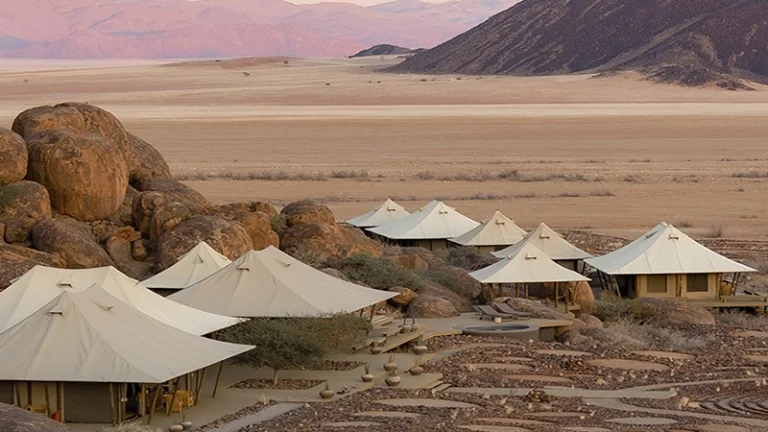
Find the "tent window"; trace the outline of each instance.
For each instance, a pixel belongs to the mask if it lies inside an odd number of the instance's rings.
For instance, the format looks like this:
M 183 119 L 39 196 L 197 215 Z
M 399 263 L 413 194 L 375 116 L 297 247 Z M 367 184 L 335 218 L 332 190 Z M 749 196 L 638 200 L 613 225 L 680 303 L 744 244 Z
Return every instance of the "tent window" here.
M 667 293 L 667 275 L 647 275 L 647 293 Z
M 687 285 L 686 290 L 689 292 L 707 292 L 709 287 L 708 284 L 708 274 L 687 274 Z

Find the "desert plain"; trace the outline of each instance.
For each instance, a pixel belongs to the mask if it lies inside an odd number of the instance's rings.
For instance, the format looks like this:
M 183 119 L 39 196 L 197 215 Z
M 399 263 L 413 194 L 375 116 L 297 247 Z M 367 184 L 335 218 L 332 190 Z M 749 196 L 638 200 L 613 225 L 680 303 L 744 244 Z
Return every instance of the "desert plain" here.
M 359 215 L 389 196 L 413 211 L 432 199 L 442 199 L 466 215 L 481 221 L 498 208 L 526 229 L 544 221 L 557 230 L 581 229 L 631 238 L 662 221 L 675 224 L 697 237 L 768 240 L 768 191 L 768 87 L 757 86 L 757 91 L 728 91 L 714 87 L 688 88 L 647 82 L 632 73 L 604 76 L 495 77 L 398 75 L 377 71 L 401 60 L 375 57 L 359 59 L 312 59 L 278 58 L 180 62 L 124 61 L 51 61 L 5 60 L 0 64 L 0 124 L 9 128 L 16 114 L 32 106 L 70 101 L 87 102 L 112 111 L 131 132 L 147 140 L 162 152 L 175 174 L 215 203 L 263 199 L 278 205 L 305 198 L 321 199 L 340 219 Z

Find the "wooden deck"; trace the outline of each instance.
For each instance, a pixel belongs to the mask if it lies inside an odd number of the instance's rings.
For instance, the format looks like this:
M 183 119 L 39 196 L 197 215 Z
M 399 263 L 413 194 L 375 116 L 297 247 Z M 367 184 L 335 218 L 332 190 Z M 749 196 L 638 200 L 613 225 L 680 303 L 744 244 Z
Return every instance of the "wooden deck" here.
M 730 296 L 724 296 L 720 298 L 702 299 L 679 299 L 688 303 L 708 308 L 754 308 L 759 312 L 768 312 L 768 296 L 734 295 Z

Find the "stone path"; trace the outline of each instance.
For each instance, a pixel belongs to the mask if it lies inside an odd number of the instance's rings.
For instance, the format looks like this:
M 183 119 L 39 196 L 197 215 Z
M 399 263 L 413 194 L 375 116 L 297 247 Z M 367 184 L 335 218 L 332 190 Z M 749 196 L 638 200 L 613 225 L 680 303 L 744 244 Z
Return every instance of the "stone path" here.
M 629 417 L 625 418 L 619 418 L 605 420 L 608 422 L 626 425 L 648 426 L 657 425 L 669 425 L 678 423 L 677 420 L 667 418 L 655 417 Z
M 321 424 L 322 427 L 343 428 L 348 428 L 371 427 L 380 426 L 383 424 L 376 422 L 354 421 L 350 421 L 346 422 L 337 422 L 325 423 Z
M 594 390 L 575 388 L 546 386 L 538 389 L 552 396 L 557 397 L 572 397 L 583 398 L 606 399 L 639 398 L 637 399 L 668 399 L 677 395 L 677 391 L 671 389 L 654 391 L 630 389 L 612 390 Z M 526 396 L 533 390 L 529 388 L 463 388 L 453 387 L 445 390 L 445 392 L 454 393 L 468 393 L 496 395 L 521 396 Z
M 637 413 L 641 412 L 652 414 L 680 417 L 690 417 L 704 420 L 737 423 L 745 425 L 762 427 L 768 429 L 768 421 L 749 418 L 705 414 L 694 412 L 679 411 L 662 409 L 648 408 L 627 404 L 618 399 L 593 399 L 585 398 L 583 402 L 593 405 L 604 408 Z
M 683 353 L 667 351 L 654 351 L 636 351 L 632 352 L 632 354 L 657 358 L 662 359 L 667 359 L 684 360 L 693 359 L 695 356 Z
M 210 430 L 207 432 L 236 432 L 245 427 L 262 423 L 273 419 L 279 416 L 299 408 L 303 404 L 292 404 L 285 403 L 281 404 L 273 405 L 253 414 L 247 416 L 222 425 L 216 428 Z
M 568 378 L 555 376 L 537 375 L 506 375 L 507 378 L 520 381 L 539 382 L 562 383 L 570 383 L 573 381 Z
M 483 425 L 462 425 L 458 427 L 460 428 L 473 431 L 484 432 L 531 432 L 530 429 L 512 426 Z
M 367 411 L 353 414 L 351 415 L 356 416 L 362 417 L 385 418 L 398 418 L 400 419 L 417 418 L 421 416 L 421 414 L 415 413 L 402 412 L 392 411 Z
M 768 362 L 768 355 L 744 355 L 743 357 L 749 360 L 755 361 L 758 362 Z
M 493 369 L 497 370 L 518 371 L 530 370 L 534 369 L 531 366 L 515 364 L 501 363 L 479 363 L 475 364 L 465 364 L 464 366 L 470 369 Z
M 473 404 L 462 402 L 437 399 L 418 399 L 414 398 L 412 399 L 394 399 L 375 401 L 375 403 L 392 406 L 407 407 L 412 407 L 416 406 L 434 408 L 475 408 L 479 406 Z
M 620 359 L 593 359 L 586 362 L 587 364 L 598 367 L 616 369 L 642 371 L 666 371 L 670 369 L 668 366 L 656 363 L 632 360 Z
M 535 353 L 545 355 L 571 356 L 592 356 L 595 354 L 588 352 L 583 351 L 567 350 L 563 350 L 548 349 L 544 350 L 540 350 L 534 351 Z
M 696 427 L 698 432 L 749 432 L 748 429 L 740 426 L 719 424 L 704 424 Z
M 740 331 L 736 331 L 732 333 L 734 336 L 741 337 L 747 337 L 764 338 L 768 338 L 768 332 L 757 331 L 749 330 L 742 330 Z
M 523 419 L 507 418 L 476 418 L 473 420 L 477 423 L 488 423 L 506 425 L 516 425 L 537 426 L 552 425 L 553 423 L 544 421 L 536 420 Z

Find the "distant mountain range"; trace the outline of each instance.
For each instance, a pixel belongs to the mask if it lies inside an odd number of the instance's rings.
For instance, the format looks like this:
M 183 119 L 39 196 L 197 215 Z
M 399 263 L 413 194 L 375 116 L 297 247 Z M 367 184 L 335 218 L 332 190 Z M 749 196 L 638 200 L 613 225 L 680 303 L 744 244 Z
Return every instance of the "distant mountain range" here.
M 768 83 L 768 0 L 526 0 L 495 16 L 472 29 L 436 47 L 410 57 L 389 70 L 396 72 L 525 75 L 546 75 L 578 72 L 587 73 L 605 73 L 630 70 L 641 71 L 651 80 L 689 85 L 712 83 L 730 89 L 745 88 L 742 79 Z
M 360 51 L 349 58 L 353 58 L 375 56 L 404 55 L 408 55 L 423 51 L 425 49 L 411 49 L 388 44 L 380 44 Z
M 464 31 L 514 4 L 520 0 L 455 0 L 445 3 L 427 3 L 416 0 L 399 0 L 366 8 L 348 3 L 323 3 L 311 5 L 297 5 L 280 0 L 0 0 L 0 57 L 93 59 L 108 58 L 172 58 L 269 56 L 343 57 L 376 44 L 392 44 L 401 46 L 432 47 Z

